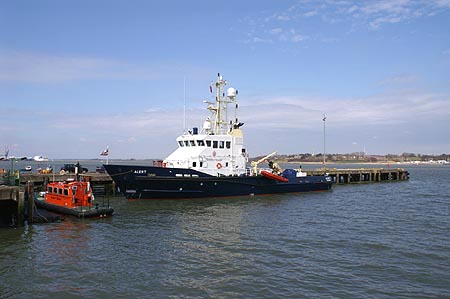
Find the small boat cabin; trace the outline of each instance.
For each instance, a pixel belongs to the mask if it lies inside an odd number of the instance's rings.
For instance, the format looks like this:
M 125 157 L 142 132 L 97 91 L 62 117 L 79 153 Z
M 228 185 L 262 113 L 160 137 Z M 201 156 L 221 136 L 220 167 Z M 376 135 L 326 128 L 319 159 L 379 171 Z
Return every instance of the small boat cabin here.
M 52 204 L 62 206 L 69 208 L 73 208 L 81 206 L 92 206 L 93 196 L 91 187 L 89 182 L 70 181 L 72 182 L 57 182 L 48 184 L 45 196 L 45 202 Z

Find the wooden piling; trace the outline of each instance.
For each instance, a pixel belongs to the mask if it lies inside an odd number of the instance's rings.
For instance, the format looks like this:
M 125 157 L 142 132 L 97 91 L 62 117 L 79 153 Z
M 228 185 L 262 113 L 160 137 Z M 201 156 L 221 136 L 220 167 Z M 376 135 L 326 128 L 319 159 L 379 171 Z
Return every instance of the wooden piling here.
M 28 224 L 32 224 L 33 223 L 34 215 L 34 185 L 32 182 L 28 181 L 26 185 L 26 196 L 28 204 L 28 218 L 27 220 Z
M 0 186 L 0 225 L 5 226 L 24 226 L 24 193 L 19 187 L 11 186 Z

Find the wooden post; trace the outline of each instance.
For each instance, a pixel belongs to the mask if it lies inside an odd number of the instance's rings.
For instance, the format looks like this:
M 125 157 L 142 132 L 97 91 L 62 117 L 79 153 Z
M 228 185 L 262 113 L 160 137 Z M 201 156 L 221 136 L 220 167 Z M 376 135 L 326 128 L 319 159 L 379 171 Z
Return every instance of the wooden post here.
M 24 224 L 24 198 L 25 192 L 21 192 L 17 187 L 15 194 L 15 198 L 17 202 L 17 212 L 16 216 L 17 222 L 17 226 L 23 226 Z
M 28 202 L 28 218 L 27 220 L 28 224 L 32 224 L 33 223 L 34 215 L 34 185 L 32 182 L 28 181 L 26 185 L 26 194 Z
M 116 196 L 116 186 L 114 181 L 112 181 L 112 195 L 115 196 Z

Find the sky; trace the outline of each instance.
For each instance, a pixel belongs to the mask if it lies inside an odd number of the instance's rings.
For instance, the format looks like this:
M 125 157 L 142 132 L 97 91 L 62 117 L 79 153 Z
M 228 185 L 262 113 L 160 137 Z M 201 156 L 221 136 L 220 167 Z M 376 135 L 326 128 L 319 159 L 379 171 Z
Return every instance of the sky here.
M 108 146 L 111 159 L 166 158 L 176 147 L 175 139 L 188 127 L 198 127 L 209 114 L 203 101 L 213 99 L 208 87 L 220 72 L 229 85 L 239 91 L 239 121 L 244 122 L 245 145 L 251 158 L 276 151 L 280 154 L 323 153 L 325 135 L 326 153 L 399 154 L 403 153 L 432 154 L 450 153 L 450 0 L 379 0 L 353 1 L 349 0 L 217 1 L 136 1 L 66 0 L 14 1 L 0 0 L 0 151 L 9 147 L 9 155 L 20 156 L 44 155 L 52 159 L 79 159 L 100 158 L 99 154 Z

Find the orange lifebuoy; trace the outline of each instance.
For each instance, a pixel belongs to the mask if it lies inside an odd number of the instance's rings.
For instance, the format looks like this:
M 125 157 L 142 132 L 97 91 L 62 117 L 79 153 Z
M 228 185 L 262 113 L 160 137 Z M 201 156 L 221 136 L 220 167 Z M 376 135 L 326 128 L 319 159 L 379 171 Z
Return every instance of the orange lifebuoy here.
M 221 163 L 217 163 L 216 165 L 217 169 L 221 169 L 222 168 L 222 164 Z

